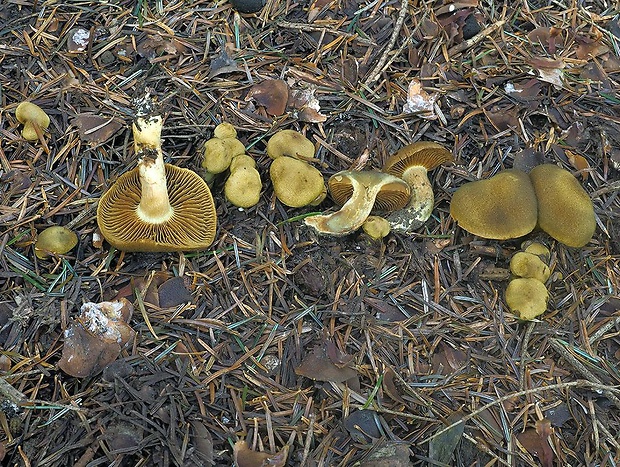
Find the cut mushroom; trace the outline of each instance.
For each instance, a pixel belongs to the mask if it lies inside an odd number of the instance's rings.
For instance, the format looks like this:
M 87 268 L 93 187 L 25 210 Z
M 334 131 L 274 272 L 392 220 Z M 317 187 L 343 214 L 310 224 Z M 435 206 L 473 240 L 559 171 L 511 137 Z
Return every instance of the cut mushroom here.
M 305 219 L 306 224 L 316 229 L 319 233 L 340 236 L 349 234 L 361 227 L 373 209 L 384 211 L 392 211 L 404 207 L 410 199 L 410 189 L 408 184 L 401 179 L 383 172 L 365 171 L 344 171 L 333 175 L 328 182 L 329 191 L 336 202 L 343 205 L 340 210 L 331 214 L 311 216 Z
M 216 229 L 216 215 L 214 202 L 207 184 L 195 172 L 164 163 L 160 135 L 163 124 L 160 116 L 146 118 L 138 118 L 133 127 L 135 148 L 140 157 L 138 167 L 120 176 L 116 182 L 100 199 L 97 214 L 98 224 L 105 239 L 113 246 L 123 251 L 148 252 L 166 252 L 200 250 L 208 247 L 214 240 Z
M 407 182 L 411 189 L 411 199 L 406 207 L 390 214 L 387 218 L 393 230 L 397 232 L 408 233 L 412 232 L 424 224 L 431 215 L 434 204 L 434 195 L 431 183 L 428 178 L 428 172 L 440 165 L 453 160 L 451 153 L 438 143 L 430 142 L 416 142 L 401 149 L 387 160 L 383 168 L 384 172 L 401 178 Z

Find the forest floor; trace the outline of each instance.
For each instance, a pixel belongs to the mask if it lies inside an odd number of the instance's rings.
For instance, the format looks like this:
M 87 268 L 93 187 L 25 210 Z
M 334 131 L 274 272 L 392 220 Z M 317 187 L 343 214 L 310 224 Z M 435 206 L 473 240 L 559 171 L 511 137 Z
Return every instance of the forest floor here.
M 238 465 L 339 466 L 615 466 L 620 464 L 620 16 L 612 1 L 529 1 L 319 0 L 302 2 L 269 0 L 258 13 L 239 14 L 228 2 L 119 0 L 105 2 L 4 0 L 0 6 L 0 453 L 8 466 L 174 466 L 233 465 L 234 445 Z M 216 177 L 211 188 L 217 206 L 218 230 L 214 244 L 204 252 L 152 254 L 119 252 L 100 238 L 96 218 L 97 201 L 119 175 L 137 166 L 132 144 L 133 100 L 147 91 L 158 100 L 164 115 L 163 146 L 166 162 L 201 173 L 202 147 L 220 121 L 233 124 L 262 176 L 263 190 L 257 206 L 237 209 L 223 196 L 224 175 Z M 274 198 L 264 142 L 279 129 L 298 129 L 316 145 L 315 164 L 326 178 L 344 169 L 380 169 L 389 155 L 415 140 L 444 144 L 455 160 L 429 173 L 436 197 L 432 217 L 412 235 L 393 233 L 376 242 L 360 231 L 344 237 L 319 236 L 302 222 L 305 214 L 336 210 L 329 196 L 319 207 L 292 209 Z M 457 187 L 513 167 L 528 168 L 544 160 L 572 171 L 594 202 L 597 226 L 593 239 L 583 248 L 568 248 L 539 231 L 511 241 L 486 240 L 463 231 L 449 215 L 450 199 Z M 59 367 L 68 330 L 78 325 L 81 305 L 123 298 L 133 303 L 132 338 L 113 361 L 76 378 Z M 533 239 L 550 248 L 549 308 L 536 320 L 524 323 L 509 311 L 504 298 L 512 255 Z M 79 244 L 67 254 L 38 259 L 33 248 L 39 232 L 52 225 L 66 226 L 77 234 Z M 24 99 L 38 104 L 52 120 L 36 141 L 25 141 L 14 111 Z M 416 98 L 428 111 L 417 111 Z

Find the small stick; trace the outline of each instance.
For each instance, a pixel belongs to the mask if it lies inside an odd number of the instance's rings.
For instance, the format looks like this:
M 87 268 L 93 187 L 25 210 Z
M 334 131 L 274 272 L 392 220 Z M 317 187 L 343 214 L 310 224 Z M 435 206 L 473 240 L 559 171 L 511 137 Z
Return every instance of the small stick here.
M 408 0 L 401 0 L 400 11 L 389 41 L 383 52 L 383 53 L 376 65 L 365 82 L 365 85 L 368 87 L 377 80 L 380 75 L 397 40 L 405 20 L 408 9 Z

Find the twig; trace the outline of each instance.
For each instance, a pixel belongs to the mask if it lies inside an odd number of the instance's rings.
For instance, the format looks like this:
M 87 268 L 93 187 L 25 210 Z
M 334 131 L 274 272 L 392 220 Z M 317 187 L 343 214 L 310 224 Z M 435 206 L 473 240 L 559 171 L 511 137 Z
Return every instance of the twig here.
M 492 33 L 503 26 L 506 22 L 505 20 L 501 20 L 497 22 L 486 28 L 470 39 L 464 41 L 453 47 L 448 50 L 448 56 L 451 57 L 472 47 L 476 45 Z
M 574 387 L 588 387 L 605 391 L 611 391 L 620 392 L 620 387 L 604 385 L 585 380 L 579 380 L 570 382 L 551 385 L 530 389 L 508 394 L 485 405 L 456 421 L 418 443 L 420 445 L 428 442 L 444 433 L 460 423 L 463 423 L 473 418 L 491 407 L 513 398 L 546 391 L 560 389 L 564 389 Z
M 368 87 L 377 80 L 380 74 L 381 74 L 391 52 L 397 40 L 405 20 L 408 9 L 408 0 L 401 0 L 400 11 L 389 41 L 376 65 L 364 83 Z
M 557 339 L 549 339 L 549 342 L 553 348 L 585 378 L 594 383 L 603 385 L 602 381 L 573 356 Z M 602 389 L 603 393 L 620 409 L 620 399 L 612 392 L 607 389 Z

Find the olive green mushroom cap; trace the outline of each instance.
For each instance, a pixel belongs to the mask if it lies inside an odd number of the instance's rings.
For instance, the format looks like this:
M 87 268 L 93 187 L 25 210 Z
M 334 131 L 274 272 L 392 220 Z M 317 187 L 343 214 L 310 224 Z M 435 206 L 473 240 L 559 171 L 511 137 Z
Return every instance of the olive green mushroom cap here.
M 25 125 L 21 132 L 24 139 L 31 141 L 35 141 L 39 139 L 35 126 L 35 125 L 42 129 L 48 128 L 50 123 L 50 118 L 41 107 L 33 103 L 25 101 L 19 104 L 15 111 L 15 115 L 18 121 Z
M 528 252 L 521 251 L 514 254 L 510 262 L 510 271 L 516 276 L 524 278 L 531 278 L 536 279 L 543 283 L 544 283 L 550 278 L 550 271 L 549 266 L 543 262 L 539 256 Z
M 322 195 L 325 190 L 325 185 L 323 177 L 319 170 L 304 161 L 285 156 L 281 156 L 274 160 L 270 167 L 270 176 L 276 197 L 284 204 L 290 207 L 301 207 L 309 205 Z
M 379 216 L 369 215 L 362 225 L 362 228 L 365 233 L 374 240 L 378 240 L 384 238 L 390 233 L 391 229 L 390 222 L 386 219 Z
M 529 174 L 538 200 L 538 226 L 556 240 L 570 247 L 582 247 L 590 241 L 596 229 L 596 223 L 593 205 L 589 196 L 575 177 L 568 171 L 552 164 L 544 164 L 535 167 Z
M 210 190 L 202 178 L 190 170 L 165 163 L 165 172 L 170 205 L 173 211 L 172 215 L 163 221 L 156 219 L 152 221 L 137 214 L 141 199 L 141 181 L 138 167 L 120 176 L 114 184 L 100 199 L 97 212 L 98 224 L 105 239 L 113 246 L 122 251 L 137 252 L 170 252 L 199 250 L 207 248 L 214 240 L 217 224 L 216 210 Z
M 46 259 L 52 254 L 63 254 L 67 253 L 76 246 L 78 239 L 76 234 L 68 228 L 61 226 L 52 226 L 45 229 L 38 234 L 34 249 L 36 256 L 40 259 Z
M 537 279 L 529 278 L 517 278 L 510 281 L 507 287 L 505 295 L 506 303 L 511 311 L 523 320 L 532 320 L 546 311 L 548 298 L 548 292 L 544 284 Z
M 543 262 L 548 263 L 550 259 L 551 254 L 549 250 L 545 245 L 538 242 L 528 242 L 522 245 L 523 251 L 533 254 L 539 257 Z
M 315 152 L 314 144 L 302 134 L 293 130 L 288 129 L 281 130 L 273 134 L 268 141 L 266 147 L 266 152 L 270 158 L 275 159 L 285 156 L 303 160 L 308 160 L 314 158 Z
M 226 171 L 229 167 L 234 156 L 245 154 L 245 147 L 237 138 L 219 138 L 215 137 L 205 141 L 202 167 L 212 174 L 218 174 Z
M 225 197 L 234 205 L 241 208 L 248 208 L 257 204 L 260 198 L 260 193 L 262 188 L 262 184 L 259 172 L 256 170 L 254 159 L 246 155 L 240 155 L 233 158 L 230 169 L 230 175 L 225 184 L 224 189 Z
M 450 214 L 458 222 L 459 226 L 471 233 L 484 238 L 503 240 L 521 237 L 529 233 L 535 228 L 538 217 L 538 212 L 536 196 L 530 179 L 526 173 L 516 169 L 509 169 L 500 172 L 491 178 L 467 183 L 458 188 L 453 195 L 450 206 Z
M 237 132 L 233 125 L 227 122 L 223 122 L 216 126 L 213 133 L 216 138 L 224 139 L 225 138 L 237 138 Z

